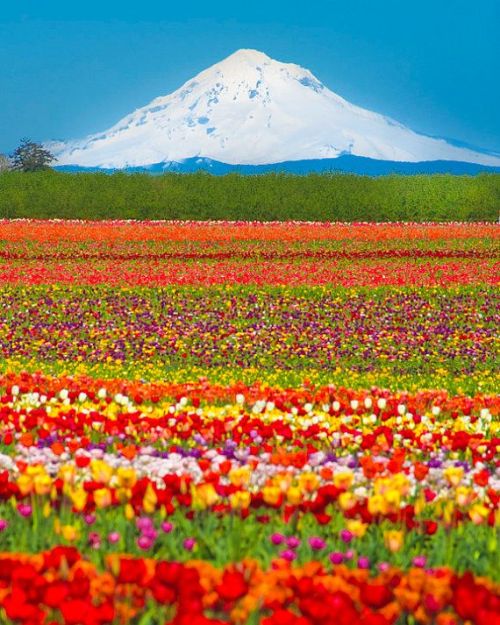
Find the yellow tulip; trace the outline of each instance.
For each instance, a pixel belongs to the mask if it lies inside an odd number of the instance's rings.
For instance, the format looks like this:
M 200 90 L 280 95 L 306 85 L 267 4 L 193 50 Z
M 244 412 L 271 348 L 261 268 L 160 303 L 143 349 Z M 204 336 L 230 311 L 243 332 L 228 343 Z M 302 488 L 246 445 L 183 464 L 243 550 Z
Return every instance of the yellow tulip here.
M 213 484 L 203 484 L 192 488 L 192 504 L 194 508 L 203 509 L 210 507 L 215 504 L 219 501 L 219 496 L 214 488 Z
M 335 488 L 341 488 L 348 489 L 352 485 L 354 477 L 353 473 L 350 471 L 343 471 L 339 472 L 335 472 L 333 479 Z
M 356 497 L 350 492 L 344 492 L 340 494 L 338 499 L 340 508 L 345 511 L 352 509 L 356 504 Z
M 112 498 L 111 493 L 108 488 L 101 488 L 94 491 L 94 499 L 95 503 L 98 508 L 104 508 L 110 506 L 112 502 Z
M 366 532 L 367 528 L 367 524 L 363 523 L 363 522 L 356 519 L 346 521 L 346 526 L 349 531 L 355 536 L 359 538 L 363 537 Z
M 135 512 L 133 506 L 130 504 L 126 504 L 124 510 L 125 518 L 130 521 L 131 520 L 135 517 Z
M 470 518 L 474 524 L 479 525 L 483 523 L 488 517 L 490 512 L 488 508 L 482 504 L 478 503 L 471 507 L 468 513 Z
M 87 502 L 88 495 L 83 488 L 79 488 L 70 492 L 69 496 L 76 511 L 81 511 L 84 509 Z
M 464 506 L 468 505 L 471 501 L 473 494 L 472 490 L 464 486 L 460 486 L 456 488 L 455 495 L 456 503 L 460 506 Z
M 415 515 L 418 516 L 422 513 L 425 508 L 427 504 L 425 497 L 423 493 L 421 493 L 417 499 L 415 503 Z
M 387 511 L 387 506 L 385 500 L 383 496 L 379 494 L 375 494 L 369 498 L 367 503 L 368 507 L 368 511 L 373 515 L 380 514 L 385 514 Z
M 384 498 L 387 505 L 388 510 L 394 512 L 399 511 L 400 507 L 401 499 L 401 495 L 399 491 L 394 489 L 391 489 L 384 493 Z
M 92 474 L 92 478 L 94 481 L 106 484 L 110 481 L 113 473 L 113 468 L 103 461 L 94 459 L 91 462 L 90 466 Z
M 26 495 L 32 492 L 33 488 L 33 480 L 28 474 L 23 474 L 18 477 L 17 481 L 17 485 L 22 495 Z
M 250 467 L 246 466 L 242 467 L 235 468 L 230 471 L 228 476 L 231 482 L 235 486 L 240 487 L 248 485 L 251 475 Z
M 311 493 L 315 491 L 318 487 L 320 482 L 319 477 L 314 473 L 310 472 L 306 472 L 299 475 L 298 480 L 299 487 L 304 491 Z
M 137 481 L 137 475 L 134 469 L 125 467 L 119 467 L 116 472 L 118 483 L 121 487 L 125 489 L 129 489 L 133 488 Z
M 303 499 L 302 491 L 299 487 L 295 486 L 290 486 L 286 492 L 287 502 L 292 505 L 299 505 Z
M 458 467 L 449 467 L 443 471 L 443 475 L 447 480 L 450 485 L 456 487 L 461 481 L 464 474 L 464 468 L 460 466 Z
M 155 511 L 158 500 L 157 496 L 151 484 L 149 482 L 143 499 L 143 503 L 142 505 L 144 510 L 147 514 L 151 514 Z
M 251 494 L 247 491 L 237 491 L 230 496 L 230 504 L 232 509 L 241 510 L 247 510 L 251 502 Z
M 60 529 L 61 534 L 64 539 L 69 542 L 73 542 L 78 539 L 79 535 L 78 529 L 76 528 L 72 525 L 63 525 Z
M 387 548 L 393 553 L 397 552 L 402 548 L 404 540 L 404 536 L 402 531 L 398 530 L 390 530 L 385 532 L 384 533 L 384 542 Z
M 36 475 L 33 481 L 34 483 L 34 490 L 37 495 L 46 495 L 50 493 L 52 485 L 52 481 L 49 475 L 45 473 L 41 473 Z
M 45 472 L 44 468 L 40 465 L 30 465 L 26 467 L 25 474 L 33 477 L 41 474 L 46 473 Z
M 275 505 L 279 503 L 281 495 L 281 489 L 275 486 L 267 486 L 262 489 L 263 498 L 265 502 L 271 505 Z
M 454 505 L 452 501 L 448 501 L 444 507 L 443 514 L 443 519 L 446 524 L 450 524 L 452 522 L 454 510 Z
M 118 488 L 116 492 L 117 497 L 120 503 L 125 503 L 131 499 L 132 495 L 132 490 L 127 488 Z

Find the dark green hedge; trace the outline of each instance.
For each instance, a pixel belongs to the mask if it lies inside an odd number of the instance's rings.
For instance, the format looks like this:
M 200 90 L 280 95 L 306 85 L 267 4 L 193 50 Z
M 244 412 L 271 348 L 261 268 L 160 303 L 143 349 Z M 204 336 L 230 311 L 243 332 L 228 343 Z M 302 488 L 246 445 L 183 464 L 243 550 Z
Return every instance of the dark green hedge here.
M 205 173 L 152 175 L 146 174 L 59 173 L 51 170 L 37 173 L 6 172 L 0 175 L 0 217 L 4 218 L 161 219 L 295 220 L 342 221 L 455 221 L 497 220 L 500 208 L 500 174 L 485 174 L 474 176 L 433 175 L 368 177 L 352 175 L 314 174 L 306 176 L 271 174 L 256 176 L 229 175 L 213 176 Z

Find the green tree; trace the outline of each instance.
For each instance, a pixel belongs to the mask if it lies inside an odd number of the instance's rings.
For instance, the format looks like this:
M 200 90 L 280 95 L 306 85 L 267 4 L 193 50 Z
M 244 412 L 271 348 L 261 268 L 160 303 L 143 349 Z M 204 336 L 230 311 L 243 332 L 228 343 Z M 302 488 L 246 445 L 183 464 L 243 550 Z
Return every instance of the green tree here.
M 33 172 L 48 169 L 50 164 L 57 159 L 52 154 L 40 144 L 34 142 L 29 139 L 24 138 L 11 156 L 13 169 L 20 170 L 26 172 Z

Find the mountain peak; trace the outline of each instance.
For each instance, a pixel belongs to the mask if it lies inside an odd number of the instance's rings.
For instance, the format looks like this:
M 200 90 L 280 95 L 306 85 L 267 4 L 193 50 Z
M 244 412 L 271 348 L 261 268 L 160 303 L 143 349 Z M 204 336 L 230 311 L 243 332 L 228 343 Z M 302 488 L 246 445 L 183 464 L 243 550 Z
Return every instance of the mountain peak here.
M 500 158 L 451 145 L 445 141 L 423 136 L 386 117 L 351 104 L 321 83 L 311 72 L 296 64 L 280 62 L 255 49 L 239 49 L 226 58 L 198 74 L 170 95 L 161 96 L 121 120 L 110 129 L 82 140 L 50 146 L 61 165 L 110 168 L 138 167 L 193 158 L 205 158 L 232 165 L 257 165 L 293 161 L 334 158 L 347 154 L 380 160 L 413 162 L 437 160 L 461 161 L 489 165 L 500 165 Z
M 224 63 L 228 61 L 242 63 L 242 62 L 254 64 L 263 63 L 267 62 L 272 61 L 271 57 L 260 51 L 255 49 L 250 49 L 242 48 L 237 50 L 220 62 L 219 64 Z

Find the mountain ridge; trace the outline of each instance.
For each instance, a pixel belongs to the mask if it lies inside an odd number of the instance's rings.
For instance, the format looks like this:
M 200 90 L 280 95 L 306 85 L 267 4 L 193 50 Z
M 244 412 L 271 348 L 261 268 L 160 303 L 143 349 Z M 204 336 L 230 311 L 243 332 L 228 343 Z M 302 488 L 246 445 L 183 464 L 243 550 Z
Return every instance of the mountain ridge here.
M 224 175 L 233 173 L 247 175 L 260 175 L 270 173 L 279 173 L 297 175 L 305 175 L 313 173 L 338 174 L 351 174 L 371 176 L 398 175 L 446 174 L 461 175 L 476 175 L 482 173 L 500 173 L 500 167 L 495 167 L 457 161 L 426 161 L 413 163 L 409 162 L 383 161 L 350 155 L 342 155 L 334 159 L 315 159 L 299 161 L 292 161 L 259 165 L 233 165 L 205 158 L 195 157 L 179 162 L 174 161 L 157 163 L 145 166 L 121 168 L 82 167 L 69 165 L 65 166 L 56 166 L 55 169 L 63 172 L 78 173 L 100 172 L 110 174 L 118 172 L 133 173 L 145 173 L 159 175 L 166 173 L 187 173 L 204 172 L 216 175 Z

